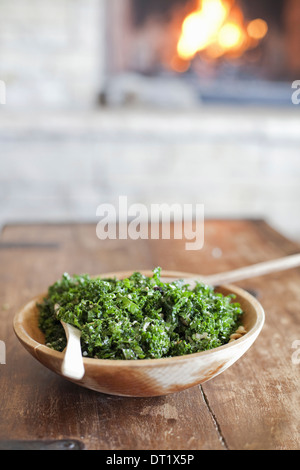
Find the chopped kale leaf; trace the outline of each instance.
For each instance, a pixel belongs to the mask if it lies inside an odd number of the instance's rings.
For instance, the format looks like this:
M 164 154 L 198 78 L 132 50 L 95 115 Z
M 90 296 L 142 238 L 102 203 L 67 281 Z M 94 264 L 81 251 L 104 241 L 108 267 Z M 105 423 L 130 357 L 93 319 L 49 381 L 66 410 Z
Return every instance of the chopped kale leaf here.
M 135 271 L 129 278 L 120 280 L 114 279 L 92 278 L 88 275 L 70 275 L 66 273 L 48 289 L 48 295 L 39 306 L 39 326 L 45 335 L 47 346 L 62 352 L 66 345 L 66 339 L 60 320 L 73 325 L 81 330 L 81 343 L 83 355 L 87 357 L 106 359 L 148 359 L 178 356 L 194 353 L 215 348 L 228 342 L 231 334 L 236 331 L 240 324 L 243 312 L 240 305 L 234 302 L 234 295 L 225 296 L 214 291 L 213 287 L 198 283 L 194 289 L 180 281 L 165 283 L 161 280 L 161 268 L 155 268 L 151 278 Z

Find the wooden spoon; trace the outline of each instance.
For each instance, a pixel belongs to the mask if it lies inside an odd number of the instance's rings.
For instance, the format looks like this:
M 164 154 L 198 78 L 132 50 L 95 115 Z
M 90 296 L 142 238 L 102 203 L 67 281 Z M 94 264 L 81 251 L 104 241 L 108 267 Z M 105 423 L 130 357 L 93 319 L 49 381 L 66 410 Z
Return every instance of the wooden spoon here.
M 230 271 L 196 278 L 188 278 L 183 280 L 186 284 L 194 285 L 198 281 L 209 285 L 214 286 L 236 282 L 246 279 L 281 271 L 300 266 L 300 254 L 293 255 L 273 260 L 260 263 Z
M 76 380 L 80 380 L 84 375 L 85 371 L 83 363 L 80 340 L 81 335 L 81 331 L 77 328 L 71 325 L 61 321 L 67 336 L 67 346 L 65 352 L 64 359 L 62 365 L 62 372 L 64 376 L 75 379 Z
M 67 347 L 66 347 L 61 371 L 64 376 L 72 379 L 79 380 L 83 377 L 85 372 L 82 355 L 80 339 L 81 335 L 81 331 L 77 328 L 61 320 L 61 323 L 65 331 L 67 340 Z M 57 312 L 59 308 L 59 304 L 55 304 L 55 311 Z

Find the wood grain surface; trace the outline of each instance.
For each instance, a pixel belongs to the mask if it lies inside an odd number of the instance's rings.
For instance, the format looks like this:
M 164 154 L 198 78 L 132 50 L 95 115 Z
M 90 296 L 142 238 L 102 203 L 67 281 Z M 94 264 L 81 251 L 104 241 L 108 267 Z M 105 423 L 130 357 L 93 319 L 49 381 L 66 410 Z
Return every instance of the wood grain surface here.
M 259 220 L 207 220 L 205 224 L 205 247 L 198 251 L 185 251 L 185 240 L 99 240 L 96 235 L 96 224 L 8 225 L 3 229 L 0 240 L 0 338 L 6 345 L 6 364 L 0 364 L 0 448 L 12 446 L 11 441 L 42 442 L 77 442 L 81 448 L 111 450 L 209 450 L 213 449 L 234 450 L 268 449 L 299 450 L 300 443 L 300 268 L 237 283 L 256 295 L 266 311 L 266 323 L 260 336 L 248 352 L 235 364 L 219 376 L 203 385 L 165 397 L 145 398 L 126 398 L 103 395 L 80 387 L 67 381 L 46 369 L 25 351 L 15 336 L 12 327 L 13 316 L 19 308 L 31 298 L 44 291 L 65 272 L 98 274 L 113 271 L 148 269 L 160 266 L 164 269 L 204 274 L 211 274 L 300 252 L 300 246 L 286 239 L 264 222 Z M 293 347 L 298 339 L 299 355 Z

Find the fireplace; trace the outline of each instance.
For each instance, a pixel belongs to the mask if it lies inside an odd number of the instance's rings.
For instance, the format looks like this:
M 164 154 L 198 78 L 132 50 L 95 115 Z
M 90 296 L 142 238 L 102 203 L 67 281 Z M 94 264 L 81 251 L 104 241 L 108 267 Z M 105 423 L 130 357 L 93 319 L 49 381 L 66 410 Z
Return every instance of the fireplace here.
M 206 103 L 241 103 L 277 105 L 291 105 L 291 82 L 300 77 L 300 4 L 299 0 L 223 0 L 124 0 L 108 0 L 107 5 L 107 28 L 106 83 L 101 94 L 101 102 L 109 104 L 149 104 L 187 106 L 196 106 Z

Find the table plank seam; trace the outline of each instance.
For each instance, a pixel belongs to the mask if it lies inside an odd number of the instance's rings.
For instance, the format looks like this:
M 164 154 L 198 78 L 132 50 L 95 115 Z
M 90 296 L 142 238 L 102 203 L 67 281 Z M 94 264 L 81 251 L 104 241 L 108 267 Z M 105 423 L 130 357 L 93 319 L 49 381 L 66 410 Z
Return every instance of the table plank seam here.
M 205 403 L 210 415 L 214 426 L 218 435 L 220 441 L 225 450 L 229 450 L 226 440 L 223 434 L 219 423 L 218 422 L 217 418 L 211 407 L 209 403 L 209 401 L 201 385 L 199 385 L 199 389 L 202 396 L 203 400 Z

